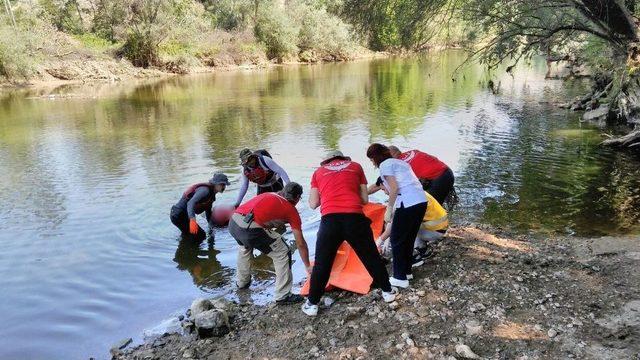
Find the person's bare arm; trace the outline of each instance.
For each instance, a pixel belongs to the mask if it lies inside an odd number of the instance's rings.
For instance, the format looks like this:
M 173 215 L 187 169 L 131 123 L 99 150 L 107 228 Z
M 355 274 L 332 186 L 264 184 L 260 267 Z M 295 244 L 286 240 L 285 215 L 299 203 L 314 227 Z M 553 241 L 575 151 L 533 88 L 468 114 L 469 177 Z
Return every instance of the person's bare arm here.
M 383 233 L 378 237 L 378 241 L 382 242 L 381 243 L 388 239 L 390 237 L 391 229 L 391 223 L 388 223 L 385 227 L 385 229 Z
M 300 257 L 306 268 L 307 272 L 311 272 L 311 265 L 309 259 L 309 253 L 307 244 L 305 239 L 301 230 L 297 230 L 293 229 L 292 232 L 294 236 L 299 253 Z
M 369 193 L 368 192 L 367 185 L 365 184 L 361 184 L 360 187 L 360 199 L 362 204 L 365 205 L 368 203 L 368 197 Z
M 372 184 L 368 186 L 367 190 L 369 195 L 373 194 L 382 189 L 382 185 Z
M 395 203 L 397 198 L 398 192 L 398 185 L 395 176 L 391 175 L 385 175 L 384 177 L 388 185 L 387 189 L 389 193 L 389 197 L 387 207 L 387 211 L 385 215 L 385 221 L 390 223 L 392 216 L 395 207 Z
M 320 197 L 319 192 L 317 188 L 311 188 L 309 196 L 309 205 L 311 209 L 315 209 L 319 207 L 320 205 Z

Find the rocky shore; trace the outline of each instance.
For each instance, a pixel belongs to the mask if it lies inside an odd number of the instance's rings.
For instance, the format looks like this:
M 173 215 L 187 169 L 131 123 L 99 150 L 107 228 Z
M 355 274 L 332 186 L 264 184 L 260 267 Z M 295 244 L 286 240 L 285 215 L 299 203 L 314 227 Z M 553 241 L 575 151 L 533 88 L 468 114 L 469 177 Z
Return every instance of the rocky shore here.
M 339 291 L 327 293 L 335 302 L 322 308 L 317 318 L 309 318 L 300 311 L 299 305 L 262 307 L 216 299 L 209 301 L 197 300 L 180 320 L 187 335 L 168 334 L 135 348 L 127 348 L 126 341 L 112 349 L 113 359 L 197 359 L 284 358 L 290 359 L 317 358 L 344 359 L 395 358 L 438 359 L 640 359 L 640 275 L 637 270 L 640 263 L 640 236 L 595 238 L 591 239 L 513 235 L 499 230 L 474 227 L 450 229 L 447 237 L 437 246 L 434 256 L 416 271 L 411 289 L 402 290 L 397 301 L 387 305 L 382 301 L 378 289 L 365 297 Z

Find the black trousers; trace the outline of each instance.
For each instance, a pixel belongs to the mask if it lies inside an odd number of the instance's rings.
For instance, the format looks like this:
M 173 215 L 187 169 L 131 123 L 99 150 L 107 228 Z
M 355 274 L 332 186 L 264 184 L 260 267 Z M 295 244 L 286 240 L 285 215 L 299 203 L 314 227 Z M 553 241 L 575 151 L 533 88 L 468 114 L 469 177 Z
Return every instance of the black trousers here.
M 406 280 L 406 275 L 411 274 L 414 243 L 418 232 L 427 209 L 427 201 L 407 208 L 403 207 L 397 208 L 394 215 L 392 225 L 390 236 L 390 241 L 392 249 L 393 263 L 393 277 L 400 280 Z
M 172 206 L 170 213 L 170 220 L 177 228 L 181 230 L 183 238 L 193 238 L 198 241 L 203 241 L 206 237 L 206 233 L 198 224 L 198 232 L 195 236 L 190 233 L 189 224 L 189 218 L 186 210 L 175 206 Z
M 452 170 L 448 168 L 443 174 L 436 178 L 432 180 L 423 182 L 423 189 L 431 195 L 438 201 L 440 205 L 444 205 L 446 198 L 453 189 L 455 179 Z
M 308 299 L 310 303 L 317 304 L 324 293 L 339 246 L 345 241 L 352 247 L 372 278 L 375 285 L 380 287 L 384 291 L 391 291 L 388 274 L 384 263 L 375 245 L 372 231 L 370 227 L 371 222 L 364 214 L 350 213 L 337 213 L 322 216 L 317 236 L 315 255 L 315 262 L 312 271 Z
M 282 179 L 278 179 L 275 183 L 267 187 L 257 186 L 257 195 L 264 193 L 272 192 L 276 192 L 280 191 L 284 188 L 284 184 Z

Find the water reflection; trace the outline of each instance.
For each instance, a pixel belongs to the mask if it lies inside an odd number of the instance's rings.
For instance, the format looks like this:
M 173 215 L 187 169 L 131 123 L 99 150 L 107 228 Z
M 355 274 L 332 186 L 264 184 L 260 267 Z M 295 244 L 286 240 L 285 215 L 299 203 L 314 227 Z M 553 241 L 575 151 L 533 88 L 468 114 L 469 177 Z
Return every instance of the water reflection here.
M 230 283 L 230 274 L 233 272 L 231 268 L 223 266 L 215 257 L 221 252 L 215 249 L 213 241 L 206 241 L 199 242 L 189 238 L 184 238 L 180 240 L 174 256 L 173 261 L 177 263 L 177 269 L 189 272 L 193 279 L 193 283 L 197 286 L 206 289 L 213 289 L 222 287 Z M 205 248 L 202 248 L 203 244 Z

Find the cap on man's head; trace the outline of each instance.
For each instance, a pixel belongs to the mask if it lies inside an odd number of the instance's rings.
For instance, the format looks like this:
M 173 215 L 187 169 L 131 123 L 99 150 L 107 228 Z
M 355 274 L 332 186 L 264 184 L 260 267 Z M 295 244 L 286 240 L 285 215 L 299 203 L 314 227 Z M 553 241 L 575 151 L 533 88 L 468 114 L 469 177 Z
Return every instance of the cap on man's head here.
M 220 172 L 215 172 L 209 182 L 215 185 L 219 184 L 230 185 L 228 178 L 224 173 Z
M 333 150 L 326 154 L 326 155 L 321 162 L 320 165 L 324 165 L 329 162 L 335 159 L 339 159 L 350 160 L 350 159 L 351 158 L 344 156 L 342 152 L 338 150 Z
M 250 149 L 246 148 L 242 150 L 241 150 L 239 154 L 240 160 L 241 160 L 241 164 L 245 164 L 253 154 L 253 151 Z
M 284 198 L 290 201 L 292 201 L 296 200 L 302 195 L 303 191 L 303 189 L 301 185 L 295 182 L 288 182 L 284 187 L 282 191 L 283 195 Z

